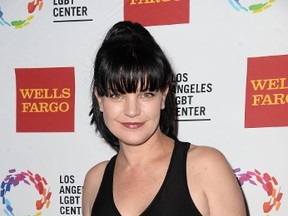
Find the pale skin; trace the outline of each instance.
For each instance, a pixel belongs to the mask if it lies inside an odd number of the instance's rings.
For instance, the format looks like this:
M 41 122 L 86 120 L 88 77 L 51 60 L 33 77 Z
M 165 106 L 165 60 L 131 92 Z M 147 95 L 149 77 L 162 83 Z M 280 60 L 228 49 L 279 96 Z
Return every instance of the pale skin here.
M 165 106 L 165 99 L 168 89 L 164 91 L 150 92 L 139 92 L 121 95 L 112 95 L 109 97 L 101 97 L 96 93 L 99 104 L 100 110 L 103 114 L 106 125 L 115 136 L 119 139 L 120 149 L 115 165 L 113 187 L 114 202 L 119 212 L 124 216 L 138 216 L 146 209 L 158 192 L 164 180 L 173 151 L 174 141 L 161 132 L 159 125 L 160 112 Z M 246 216 L 244 202 L 241 190 L 233 172 L 223 154 L 214 148 L 205 146 L 199 146 L 191 145 L 187 158 L 187 180 L 189 190 L 192 198 L 197 208 L 203 216 Z M 91 216 L 92 207 L 100 186 L 103 174 L 108 161 L 104 161 L 96 165 L 90 169 L 86 176 L 83 189 L 82 210 L 83 216 Z

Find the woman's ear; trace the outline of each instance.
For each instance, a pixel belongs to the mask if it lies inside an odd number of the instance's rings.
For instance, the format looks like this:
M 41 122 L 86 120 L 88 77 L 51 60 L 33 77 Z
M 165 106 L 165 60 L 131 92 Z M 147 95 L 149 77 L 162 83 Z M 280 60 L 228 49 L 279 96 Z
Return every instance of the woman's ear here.
M 162 93 L 162 100 L 161 109 L 164 109 L 165 107 L 166 98 L 169 91 L 169 87 L 167 86 Z
M 99 105 L 99 109 L 102 113 L 103 111 L 103 96 L 100 96 L 98 93 L 96 89 L 95 88 L 94 93 Z

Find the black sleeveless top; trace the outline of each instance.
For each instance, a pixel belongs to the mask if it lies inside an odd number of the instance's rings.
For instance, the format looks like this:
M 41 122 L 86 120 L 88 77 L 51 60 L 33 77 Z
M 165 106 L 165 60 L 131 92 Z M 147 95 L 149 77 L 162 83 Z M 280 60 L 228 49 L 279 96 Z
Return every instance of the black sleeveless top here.
M 175 145 L 173 151 L 172 156 L 166 176 L 160 189 L 150 204 L 140 216 L 201 216 L 192 199 L 189 192 L 186 175 L 186 162 L 187 154 L 190 144 L 178 141 L 175 141 Z M 113 173 L 117 154 L 109 161 L 106 167 L 100 187 L 93 206 L 91 216 L 122 216 L 117 209 L 113 199 L 112 189 L 113 181 Z

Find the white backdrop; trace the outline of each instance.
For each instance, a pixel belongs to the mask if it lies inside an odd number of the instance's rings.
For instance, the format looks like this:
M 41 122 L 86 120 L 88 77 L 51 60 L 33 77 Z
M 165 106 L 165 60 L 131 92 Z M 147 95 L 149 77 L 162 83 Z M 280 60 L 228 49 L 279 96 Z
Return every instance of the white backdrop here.
M 100 43 L 108 29 L 115 23 L 124 19 L 123 1 L 100 1 L 74 0 L 35 1 L 35 11 L 27 15 L 27 2 L 0 0 L 0 119 L 1 160 L 0 164 L 1 194 L 0 215 L 81 215 L 81 187 L 86 173 L 90 167 L 103 160 L 108 159 L 115 153 L 94 131 L 94 127 L 89 125 L 90 97 L 90 84 L 93 71 L 93 60 Z M 249 207 L 250 215 L 257 216 L 263 215 L 284 216 L 288 215 L 288 171 L 286 167 L 287 159 L 288 122 L 284 118 L 282 126 L 275 125 L 252 127 L 245 127 L 246 97 L 246 87 L 250 84 L 247 80 L 247 66 L 248 58 L 282 56 L 288 55 L 288 4 L 287 0 L 263 1 L 197 1 L 191 0 L 189 8 L 189 23 L 150 25 L 146 26 L 165 51 L 175 71 L 179 87 L 188 88 L 185 93 L 177 92 L 179 139 L 197 144 L 214 146 L 225 154 L 240 181 Z M 73 131 L 40 131 L 42 126 L 48 124 L 63 125 L 63 120 L 46 123 L 47 119 L 36 121 L 34 117 L 41 114 L 33 113 L 31 119 L 26 119 L 24 123 L 36 125 L 39 131 L 16 131 L 19 121 L 17 104 L 19 88 L 15 69 L 46 68 L 74 68 L 74 74 L 69 85 L 75 81 L 75 102 L 69 105 L 75 108 L 74 116 Z M 22 83 L 33 83 L 38 88 L 49 89 L 58 77 L 47 79 L 47 86 L 36 79 L 31 81 L 31 77 L 23 75 Z M 254 13 L 249 9 L 249 5 L 266 3 L 266 9 Z M 281 77 L 276 74 L 267 78 L 288 78 L 288 61 L 286 57 L 286 68 L 282 68 Z M 69 8 L 78 14 L 67 16 L 59 16 L 61 8 Z M 288 111 L 288 97 L 285 103 L 278 106 L 284 113 Z M 176 3 L 184 0 L 174 0 L 155 3 L 159 5 Z M 27 19 L 24 25 L 16 24 L 16 29 L 10 22 Z M 288 80 L 281 92 L 288 96 Z M 281 118 L 271 112 L 267 116 Z M 165 13 L 159 9 L 159 14 Z M 255 117 L 256 124 L 259 119 Z M 261 73 L 256 75 L 261 78 Z

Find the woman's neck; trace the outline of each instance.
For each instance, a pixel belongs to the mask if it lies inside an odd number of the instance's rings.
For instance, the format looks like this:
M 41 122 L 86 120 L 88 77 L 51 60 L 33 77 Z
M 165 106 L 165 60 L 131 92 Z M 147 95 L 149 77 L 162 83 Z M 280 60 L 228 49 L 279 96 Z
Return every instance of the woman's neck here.
M 127 168 L 130 167 L 134 167 L 145 166 L 154 160 L 156 160 L 169 153 L 173 150 L 174 142 L 174 140 L 170 138 L 161 132 L 159 135 L 155 136 L 144 143 L 140 145 L 135 146 L 124 144 L 120 144 L 120 149 L 117 158 L 118 164 Z

